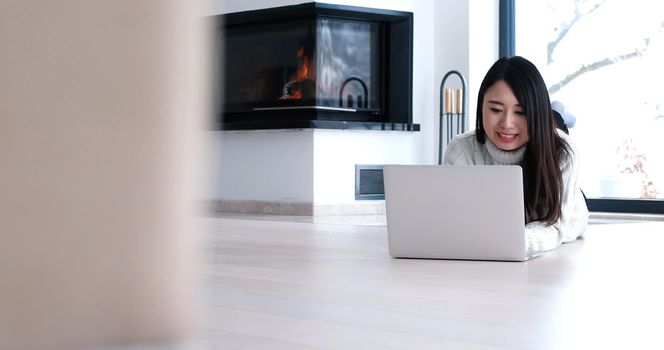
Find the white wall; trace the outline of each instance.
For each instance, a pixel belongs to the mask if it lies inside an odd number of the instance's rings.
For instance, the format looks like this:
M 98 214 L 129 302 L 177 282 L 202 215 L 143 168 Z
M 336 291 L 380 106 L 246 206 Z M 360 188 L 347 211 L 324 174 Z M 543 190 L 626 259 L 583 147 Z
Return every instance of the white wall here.
M 473 51 L 484 56 L 476 60 L 482 65 L 487 60 L 495 60 L 496 53 L 485 53 L 495 47 L 494 43 L 470 45 L 470 33 L 475 33 L 478 40 L 497 38 L 497 26 L 494 34 L 491 23 L 478 22 L 480 29 L 472 30 L 469 10 L 481 6 L 481 14 L 491 13 L 494 4 L 496 12 L 498 0 L 491 0 L 488 8 L 485 1 L 443 0 L 379 1 L 375 0 L 332 0 L 328 3 L 414 12 L 413 83 L 413 122 L 421 125 L 421 132 L 325 130 L 289 130 L 236 132 L 232 131 L 214 132 L 214 145 L 213 199 L 234 200 L 297 201 L 324 203 L 343 203 L 354 202 L 354 164 L 436 164 L 438 155 L 438 89 L 444 73 L 452 69 L 459 70 L 465 76 L 472 92 L 474 82 L 470 65 L 475 63 L 469 57 Z M 211 3 L 209 15 L 297 4 L 305 1 L 249 0 L 218 0 Z M 468 101 L 472 103 L 474 93 Z
M 477 96 L 479 87 L 484 76 L 493 63 L 498 59 L 499 47 L 499 0 L 473 0 L 469 2 L 469 53 L 468 57 L 469 65 L 469 73 L 468 77 L 470 89 L 469 98 L 470 125 L 473 130 L 474 128 L 476 117 Z
M 295 202 L 313 202 L 314 196 L 314 155 L 313 130 L 273 130 L 251 131 L 232 131 L 214 132 L 212 136 L 213 152 L 215 166 L 212 187 L 213 199 Z
M 439 114 L 439 89 L 443 77 L 449 70 L 457 70 L 464 76 L 467 85 L 466 112 L 469 123 L 468 130 L 474 129 L 476 115 L 477 95 L 480 84 L 486 72 L 498 57 L 499 17 L 499 0 L 472 0 L 468 1 L 450 0 L 441 0 L 435 2 L 435 30 L 432 37 L 436 45 L 435 52 L 435 73 L 436 79 L 435 93 L 436 99 L 435 114 Z M 457 78 L 453 76 L 448 79 L 445 87 L 461 88 Z M 437 120 L 434 128 L 438 130 Z
M 169 1 L 92 2 L 85 0 L 64 0 L 56 2 L 22 2 L 0 1 L 2 57 L 0 61 L 0 149 L 3 169 L 0 173 L 0 349 L 93 349 L 124 348 L 125 343 L 155 342 L 163 345 L 189 334 L 195 325 L 194 278 L 199 271 L 191 254 L 195 245 L 192 218 L 193 187 L 196 165 L 200 165 L 198 141 L 207 113 L 202 75 L 210 72 L 204 63 L 209 55 L 204 49 L 206 31 L 202 30 L 195 2 Z
M 435 1 L 434 9 L 435 17 L 435 27 L 432 33 L 435 49 L 434 53 L 435 61 L 434 70 L 435 82 L 433 91 L 435 98 L 435 122 L 432 130 L 435 134 L 435 142 L 439 142 L 438 138 L 440 103 L 440 85 L 445 74 L 452 70 L 459 71 L 468 81 L 469 63 L 469 37 L 468 16 L 469 5 L 467 1 L 449 0 Z M 461 89 L 462 85 L 456 76 L 451 76 L 446 83 L 446 88 Z M 438 143 L 435 143 L 434 162 L 438 161 Z M 441 152 L 445 150 L 444 144 Z
M 422 164 L 423 155 L 418 146 L 421 141 L 421 133 L 389 131 L 333 130 L 315 129 L 314 148 L 314 203 L 319 204 L 346 203 L 354 200 L 355 176 L 355 164 Z

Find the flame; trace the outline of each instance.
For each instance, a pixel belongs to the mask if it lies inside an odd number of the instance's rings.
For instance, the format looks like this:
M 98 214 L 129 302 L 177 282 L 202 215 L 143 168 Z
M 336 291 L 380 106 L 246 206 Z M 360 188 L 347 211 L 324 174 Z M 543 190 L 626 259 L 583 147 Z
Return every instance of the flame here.
M 309 58 L 304 55 L 304 47 L 302 46 L 298 49 L 297 53 L 297 57 L 303 59 L 303 61 L 302 65 L 296 72 L 293 76 L 291 80 L 297 81 L 299 82 L 307 78 L 308 77 L 309 67 Z
M 299 86 L 299 83 L 307 79 L 311 79 L 310 74 L 311 61 L 305 54 L 304 46 L 300 46 L 297 51 L 297 57 L 302 59 L 302 64 L 296 71 L 291 78 L 291 79 L 284 87 L 284 92 L 280 99 L 302 99 L 302 92 Z M 290 86 L 295 86 L 294 90 L 290 92 L 288 91 Z

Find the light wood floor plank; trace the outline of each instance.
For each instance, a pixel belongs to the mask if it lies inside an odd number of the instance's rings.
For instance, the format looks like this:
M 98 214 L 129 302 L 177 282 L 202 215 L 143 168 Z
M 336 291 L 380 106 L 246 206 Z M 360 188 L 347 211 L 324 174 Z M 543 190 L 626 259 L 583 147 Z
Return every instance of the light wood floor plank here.
M 387 254 L 386 227 L 233 219 L 207 219 L 205 241 L 204 303 L 207 316 L 204 325 L 228 337 L 239 348 L 245 343 L 267 348 L 272 340 L 276 348 L 289 345 L 340 349 L 355 348 L 550 349 L 567 349 L 623 346 L 629 348 L 661 348 L 664 344 L 658 335 L 664 320 L 663 286 L 661 269 L 663 265 L 664 223 L 605 225 L 591 225 L 585 238 L 525 263 L 393 259 Z

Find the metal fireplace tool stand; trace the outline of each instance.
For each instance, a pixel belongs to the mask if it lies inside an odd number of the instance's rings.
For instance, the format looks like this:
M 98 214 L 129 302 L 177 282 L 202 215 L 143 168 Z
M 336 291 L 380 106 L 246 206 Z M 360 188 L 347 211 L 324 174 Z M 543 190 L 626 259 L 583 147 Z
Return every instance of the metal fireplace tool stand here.
M 447 145 L 455 135 L 462 133 L 466 131 L 465 116 L 466 83 L 464 78 L 460 72 L 453 70 L 445 74 L 442 80 L 440 87 L 439 135 L 438 164 L 442 164 L 443 150 L 443 145 Z M 462 85 L 462 89 L 453 90 L 444 88 L 447 80 L 452 75 L 457 75 Z M 445 136 L 443 138 L 443 130 L 445 125 L 447 126 Z

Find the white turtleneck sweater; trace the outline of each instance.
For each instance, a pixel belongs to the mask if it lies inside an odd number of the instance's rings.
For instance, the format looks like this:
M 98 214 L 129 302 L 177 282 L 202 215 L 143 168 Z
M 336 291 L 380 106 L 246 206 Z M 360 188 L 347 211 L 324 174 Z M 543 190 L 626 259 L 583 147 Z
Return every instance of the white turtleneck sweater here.
M 563 184 L 563 193 L 561 207 L 561 216 L 553 225 L 547 226 L 541 221 L 530 222 L 526 226 L 527 249 L 529 254 L 551 250 L 563 243 L 571 242 L 582 236 L 588 224 L 589 213 L 578 183 L 578 175 L 577 154 L 575 146 L 571 138 L 562 132 L 557 132 L 570 146 L 570 157 L 562 161 L 561 167 Z M 474 130 L 456 136 L 447 147 L 444 158 L 444 164 L 449 165 L 516 165 L 523 159 L 526 149 L 525 145 L 515 151 L 504 151 L 497 148 L 493 142 L 487 138 L 485 144 L 477 143 Z

